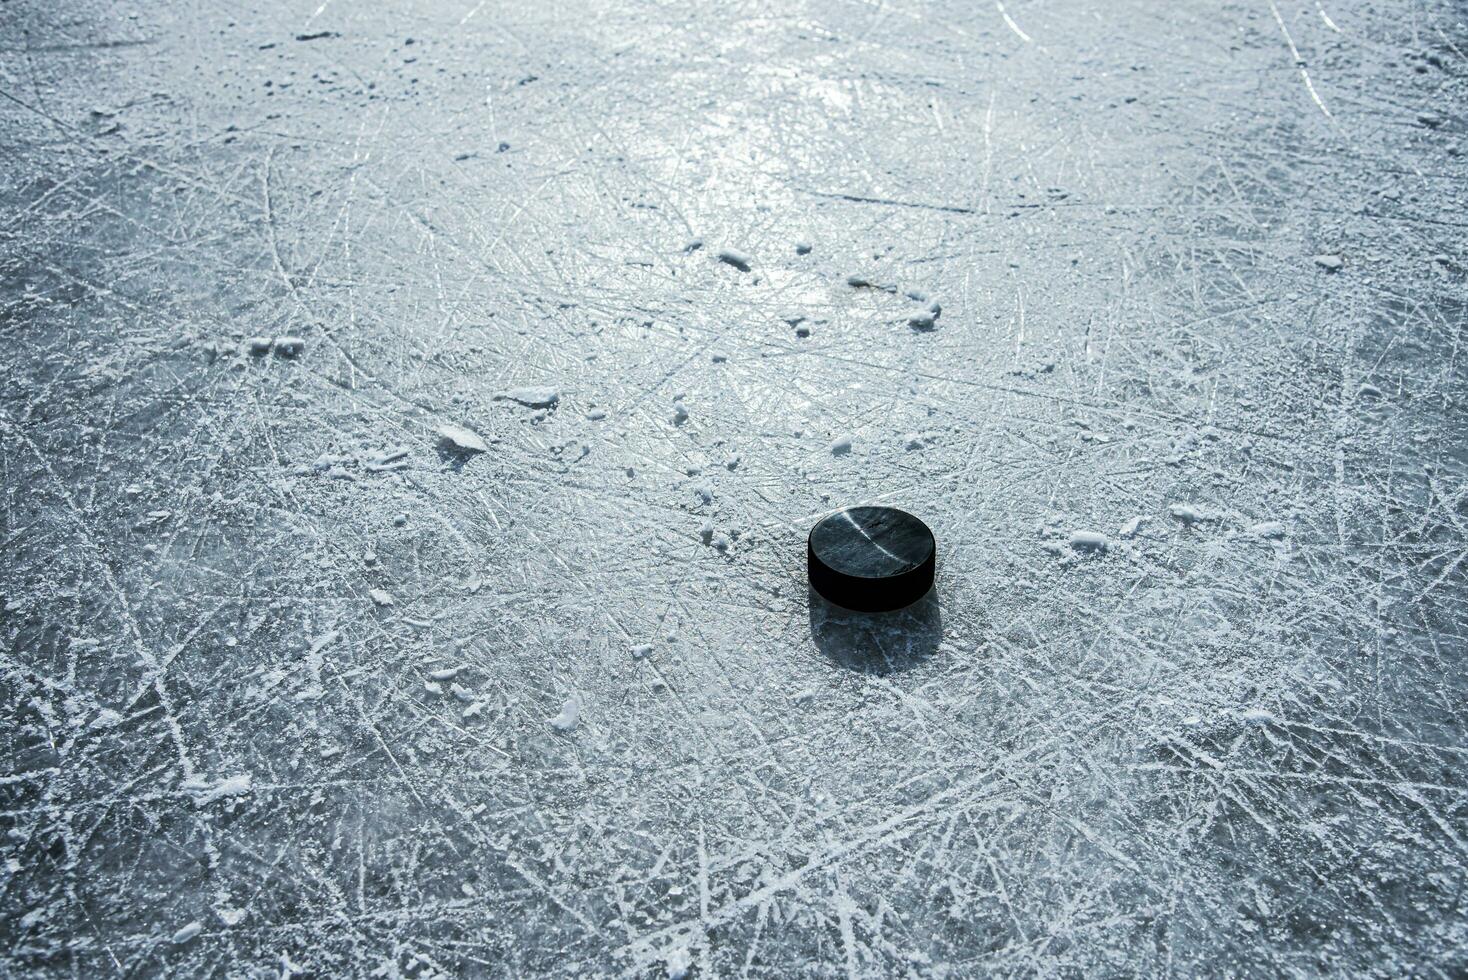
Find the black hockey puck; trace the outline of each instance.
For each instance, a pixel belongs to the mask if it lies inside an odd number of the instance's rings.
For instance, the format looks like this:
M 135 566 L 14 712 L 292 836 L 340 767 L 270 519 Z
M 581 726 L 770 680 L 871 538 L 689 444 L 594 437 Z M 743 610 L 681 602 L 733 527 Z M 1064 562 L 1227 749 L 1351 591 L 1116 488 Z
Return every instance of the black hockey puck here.
M 827 600 L 846 609 L 869 612 L 897 610 L 913 603 L 924 596 L 935 582 L 936 544 L 930 529 L 919 519 L 898 509 L 876 506 L 861 506 L 840 510 L 818 522 L 808 537 L 808 572 L 810 584 Z

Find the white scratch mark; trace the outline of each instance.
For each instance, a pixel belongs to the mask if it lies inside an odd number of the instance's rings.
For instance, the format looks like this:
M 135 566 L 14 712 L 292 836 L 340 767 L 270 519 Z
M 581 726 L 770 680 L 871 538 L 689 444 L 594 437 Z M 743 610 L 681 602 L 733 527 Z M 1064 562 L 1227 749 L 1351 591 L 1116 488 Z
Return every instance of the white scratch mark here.
M 1270 9 L 1290 50 L 1296 66 L 1312 99 L 1327 118 L 1332 118 L 1332 114 L 1322 100 L 1316 90 L 1310 77 L 1303 58 L 1300 54 L 1281 16 L 1277 6 L 1273 0 L 1269 0 Z
M 1033 43 L 1033 39 L 1016 23 L 1006 10 L 1002 0 L 996 0 L 996 8 L 1012 31 L 1026 43 Z

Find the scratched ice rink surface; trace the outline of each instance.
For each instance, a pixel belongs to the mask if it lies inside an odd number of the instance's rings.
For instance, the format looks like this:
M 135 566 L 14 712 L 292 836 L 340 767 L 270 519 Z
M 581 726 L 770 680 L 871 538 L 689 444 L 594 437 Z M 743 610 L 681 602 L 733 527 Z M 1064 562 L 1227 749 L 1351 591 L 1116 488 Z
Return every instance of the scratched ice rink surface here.
M 0 9 L 0 972 L 10 976 L 1158 976 L 1461 975 L 1468 966 L 1468 655 L 1465 234 L 1468 14 L 1449 0 L 727 2 L 119 3 L 19 0 Z M 805 586 L 804 533 L 832 507 L 876 501 L 906 508 L 932 525 L 941 547 L 936 596 L 907 613 L 867 620 L 824 606 Z

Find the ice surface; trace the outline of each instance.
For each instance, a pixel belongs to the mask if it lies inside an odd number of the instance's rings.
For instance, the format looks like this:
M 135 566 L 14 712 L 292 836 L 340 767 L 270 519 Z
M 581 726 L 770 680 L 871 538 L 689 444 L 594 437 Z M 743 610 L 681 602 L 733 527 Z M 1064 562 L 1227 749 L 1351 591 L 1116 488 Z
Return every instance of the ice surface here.
M 1468 492 L 1465 360 L 1468 29 L 1456 0 L 1052 1 L 717 4 L 459 2 L 11 2 L 0 4 L 0 811 L 0 976 L 495 977 L 1464 976 L 1468 950 Z M 931 601 L 877 620 L 824 606 L 804 581 L 805 535 L 823 513 L 864 502 L 910 510 L 937 533 L 940 583 Z M 1104 554 L 1071 546 L 1078 529 L 1109 540 Z M 733 245 L 751 271 L 718 260 Z

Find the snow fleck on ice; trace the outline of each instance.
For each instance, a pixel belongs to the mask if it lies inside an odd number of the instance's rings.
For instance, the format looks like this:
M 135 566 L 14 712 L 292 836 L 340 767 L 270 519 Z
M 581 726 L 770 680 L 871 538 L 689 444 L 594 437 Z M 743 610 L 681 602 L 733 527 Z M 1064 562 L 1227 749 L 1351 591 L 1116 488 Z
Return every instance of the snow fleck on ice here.
M 550 719 L 548 723 L 551 727 L 560 732 L 568 732 L 575 728 L 579 722 L 581 709 L 579 698 L 573 697 L 564 702 L 558 714 Z
M 285 358 L 295 358 L 305 350 L 306 342 L 304 338 L 296 336 L 281 336 L 274 339 L 273 348 L 276 354 Z
M 509 389 L 498 396 L 499 399 L 513 401 L 527 407 L 543 409 L 551 408 L 558 404 L 561 397 L 559 390 L 553 387 L 545 386 L 528 386 Z
M 849 454 L 853 448 L 853 437 L 850 435 L 843 435 L 834 439 L 829 446 L 830 453 L 834 456 L 841 456 Z
M 189 942 L 203 932 L 203 923 L 197 920 L 190 922 L 173 933 L 171 940 L 174 944 L 184 944 Z
M 440 438 L 450 443 L 459 449 L 471 452 L 482 453 L 488 452 L 489 446 L 479 434 L 468 428 L 453 424 L 444 424 L 438 427 L 437 432 Z
M 1265 521 L 1253 525 L 1249 528 L 1249 532 L 1252 536 L 1264 539 L 1281 539 L 1287 536 L 1287 530 L 1284 524 L 1278 521 Z
M 723 248 L 717 254 L 717 258 L 722 262 L 744 272 L 750 271 L 753 262 L 749 255 L 739 250 L 731 248 Z
M 1195 505 L 1185 504 L 1173 504 L 1168 507 L 1168 514 L 1184 524 L 1192 524 L 1210 520 L 1212 516 L 1204 509 Z
M 1103 553 L 1108 551 L 1110 547 L 1110 539 L 1103 533 L 1091 531 L 1078 530 L 1071 533 L 1068 540 L 1072 549 L 1079 552 L 1096 553 Z
M 312 640 L 307 651 L 308 658 L 313 657 L 332 644 L 340 638 L 340 631 L 332 630 L 320 635 Z
M 692 966 L 692 959 L 690 951 L 685 948 L 677 948 L 667 954 L 665 962 L 668 980 L 685 980 Z
M 369 596 L 376 605 L 382 607 L 390 607 L 396 604 L 393 596 L 388 592 L 379 588 L 373 588 L 369 590 Z
M 115 727 L 124 720 L 121 714 L 111 708 L 103 708 L 88 726 L 94 729 L 104 730 Z
M 214 780 L 199 777 L 191 778 L 180 784 L 180 789 L 191 795 L 196 806 L 204 806 L 221 799 L 249 795 L 252 791 L 252 777 L 247 773 Z

